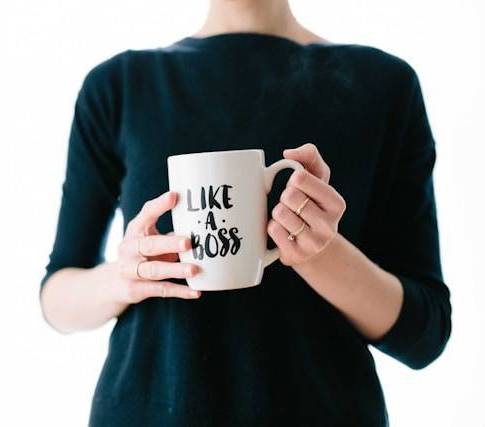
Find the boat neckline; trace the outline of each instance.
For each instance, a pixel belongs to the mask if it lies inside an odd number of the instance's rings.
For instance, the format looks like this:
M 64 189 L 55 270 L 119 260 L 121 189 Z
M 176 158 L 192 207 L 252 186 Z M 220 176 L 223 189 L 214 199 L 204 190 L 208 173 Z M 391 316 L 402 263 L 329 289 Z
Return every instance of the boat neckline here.
M 212 34 L 204 36 L 187 36 L 179 40 L 178 43 L 185 43 L 183 42 L 205 44 L 213 42 L 244 40 L 258 39 L 262 40 L 284 42 L 284 43 L 303 48 L 315 46 L 326 46 L 324 47 L 340 46 L 346 43 L 329 43 L 322 40 L 318 40 L 306 43 L 301 43 L 284 36 L 275 34 L 258 32 L 245 32 L 240 31 L 236 32 L 228 32 Z

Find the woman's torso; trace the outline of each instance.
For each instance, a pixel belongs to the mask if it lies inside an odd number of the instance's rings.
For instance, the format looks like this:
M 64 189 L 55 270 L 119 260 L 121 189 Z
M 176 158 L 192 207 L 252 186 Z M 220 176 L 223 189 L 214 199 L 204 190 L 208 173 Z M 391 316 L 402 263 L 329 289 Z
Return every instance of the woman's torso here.
M 376 225 L 376 206 L 386 189 L 385 177 L 392 172 L 392 164 L 381 165 L 379 159 L 393 135 L 388 124 L 392 118 L 394 77 L 399 71 L 399 59 L 372 47 L 347 44 L 302 46 L 281 37 L 250 34 L 226 34 L 203 39 L 185 38 L 165 48 L 124 52 L 109 61 L 117 61 L 119 93 L 119 147 L 126 173 L 121 184 L 120 204 L 125 224 L 139 211 L 144 202 L 168 190 L 166 159 L 169 155 L 190 152 L 255 148 L 264 148 L 267 165 L 281 158 L 283 149 L 313 141 L 332 170 L 331 183 L 344 197 L 348 206 L 339 231 L 358 246 L 365 246 Z M 118 320 L 110 339 L 109 352 L 93 397 L 90 425 L 198 426 L 213 425 L 276 425 L 284 421 L 298 425 L 355 426 L 387 426 L 386 408 L 373 360 L 363 338 L 336 309 L 310 288 L 292 269 L 277 262 L 266 268 L 261 286 L 224 292 L 204 292 L 199 300 L 151 299 L 130 307 Z M 279 174 L 269 198 L 269 207 L 275 204 L 290 172 Z M 162 216 L 156 224 L 162 234 L 172 229 L 170 214 Z

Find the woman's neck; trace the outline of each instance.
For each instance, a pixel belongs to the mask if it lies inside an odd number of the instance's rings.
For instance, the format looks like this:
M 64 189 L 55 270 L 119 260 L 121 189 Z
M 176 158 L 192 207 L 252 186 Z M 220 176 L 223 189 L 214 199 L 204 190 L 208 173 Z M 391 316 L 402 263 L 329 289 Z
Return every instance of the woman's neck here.
M 272 34 L 288 38 L 303 44 L 318 41 L 326 41 L 305 28 L 297 21 L 292 12 L 287 0 L 211 0 L 210 7 L 203 26 L 193 35 L 197 37 L 211 36 L 215 34 L 235 32 L 254 32 L 259 33 Z

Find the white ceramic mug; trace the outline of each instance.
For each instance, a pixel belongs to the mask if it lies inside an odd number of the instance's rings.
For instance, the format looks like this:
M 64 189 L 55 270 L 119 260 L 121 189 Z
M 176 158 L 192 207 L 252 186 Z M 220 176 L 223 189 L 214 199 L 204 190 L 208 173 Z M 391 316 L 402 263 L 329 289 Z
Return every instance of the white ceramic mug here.
M 201 268 L 194 277 L 187 278 L 187 283 L 191 288 L 199 290 L 225 290 L 251 287 L 261 283 L 264 268 L 276 260 L 280 255 L 279 248 L 267 249 L 267 196 L 277 173 L 286 168 L 303 169 L 302 165 L 295 160 L 281 159 L 266 168 L 264 151 L 260 149 L 217 151 L 175 155 L 167 157 L 169 185 L 170 190 L 178 192 L 178 203 L 171 211 L 174 232 L 191 238 L 192 249 L 179 254 L 181 261 L 196 264 Z

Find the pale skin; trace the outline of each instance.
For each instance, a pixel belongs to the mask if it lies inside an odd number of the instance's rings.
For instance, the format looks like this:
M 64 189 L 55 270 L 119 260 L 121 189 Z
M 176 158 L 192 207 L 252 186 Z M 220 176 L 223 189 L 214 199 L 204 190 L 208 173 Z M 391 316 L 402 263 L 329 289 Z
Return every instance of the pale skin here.
M 346 208 L 345 201 L 330 183 L 330 169 L 314 144 L 308 143 L 294 149 L 285 150 L 282 154 L 286 158 L 299 161 L 306 169 L 292 174 L 268 222 L 268 233 L 281 251 L 280 262 L 297 273 L 320 296 L 336 307 L 363 336 L 371 340 L 380 339 L 392 326 L 398 317 L 403 301 L 403 288 L 398 278 L 375 264 L 355 246 L 339 233 L 338 226 Z M 159 233 L 155 225 L 158 218 L 168 213 L 177 204 L 177 193 L 167 192 L 154 199 L 147 201 L 138 214 L 128 223 L 125 235 L 119 245 L 116 261 L 104 263 L 89 269 L 71 267 L 62 269 L 53 274 L 45 284 L 41 296 L 42 311 L 47 322 L 55 329 L 63 333 L 94 329 L 120 315 L 131 304 L 136 304 L 148 298 L 173 298 L 196 299 L 203 297 L 200 291 L 193 291 L 187 286 L 175 283 L 171 279 L 188 277 L 198 273 L 197 265 L 179 262 L 179 253 L 190 249 L 190 239 L 170 233 L 164 235 Z M 259 32 L 289 38 L 300 44 L 326 41 L 302 26 L 293 15 L 287 0 L 212 0 L 204 25 L 194 36 L 201 37 L 228 32 Z M 303 220 L 306 225 L 293 241 L 287 236 L 300 228 Z M 298 217 L 295 211 L 308 196 L 308 201 Z

